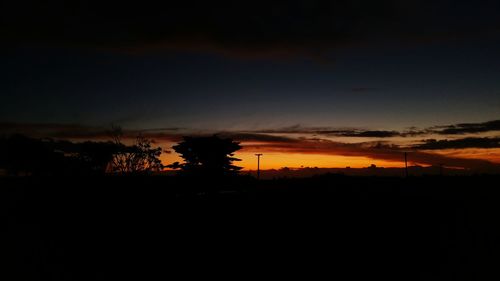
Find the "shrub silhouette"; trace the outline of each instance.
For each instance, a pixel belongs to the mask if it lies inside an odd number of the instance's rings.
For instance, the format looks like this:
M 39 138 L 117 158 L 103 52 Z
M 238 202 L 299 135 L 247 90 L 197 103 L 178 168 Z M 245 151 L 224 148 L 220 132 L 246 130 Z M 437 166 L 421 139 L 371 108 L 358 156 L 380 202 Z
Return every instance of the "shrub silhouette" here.
M 87 141 L 82 143 L 75 143 L 64 140 L 42 139 L 32 138 L 21 135 L 12 135 L 12 136 L 0 138 L 0 169 L 11 175 L 101 175 L 107 172 L 116 172 L 127 174 L 148 173 L 161 170 L 163 166 L 159 158 L 162 152 L 160 147 L 152 147 L 152 141 L 141 136 L 138 137 L 135 144 L 131 146 L 127 146 L 116 140 L 104 142 Z
M 227 138 L 223 139 L 215 135 L 214 136 L 204 137 L 184 137 L 182 141 L 172 148 L 184 159 L 184 163 L 180 164 L 176 162 L 168 166 L 175 169 L 179 168 L 186 174 L 192 174 L 201 175 L 209 177 L 214 177 L 236 175 L 241 168 L 232 164 L 235 161 L 242 161 L 234 157 L 234 152 L 242 148 L 239 143 Z
M 124 174 L 145 174 L 157 171 L 161 171 L 163 168 L 160 158 L 162 151 L 162 147 L 152 147 L 153 141 L 144 137 L 141 135 L 137 136 L 135 144 L 131 146 L 125 146 L 121 141 L 123 134 L 122 128 L 114 126 L 110 132 L 112 140 L 116 147 L 122 148 L 112 155 L 111 159 L 111 171 L 114 172 Z
M 117 145 L 111 142 L 96 142 L 88 141 L 78 145 L 78 150 L 75 157 L 77 158 L 80 165 L 83 165 L 82 169 L 94 174 L 103 174 L 107 172 L 108 166 L 111 162 L 114 156 L 121 151 L 122 151 L 126 148 L 123 146 Z
M 121 148 L 110 142 L 93 142 L 89 141 L 82 143 L 75 143 L 50 139 L 40 139 L 32 138 L 20 135 L 13 135 L 9 137 L 0 139 L 0 168 L 6 170 L 8 174 L 15 175 L 45 175 L 90 174 L 103 174 L 113 155 Z
M 53 145 L 52 141 L 48 140 L 44 141 L 30 138 L 20 135 L 14 135 L 1 140 L 0 157 L 0 166 L 10 174 L 14 175 L 23 174 L 31 174 L 35 175 L 46 174 L 63 167 L 64 155 L 60 152 L 51 148 Z

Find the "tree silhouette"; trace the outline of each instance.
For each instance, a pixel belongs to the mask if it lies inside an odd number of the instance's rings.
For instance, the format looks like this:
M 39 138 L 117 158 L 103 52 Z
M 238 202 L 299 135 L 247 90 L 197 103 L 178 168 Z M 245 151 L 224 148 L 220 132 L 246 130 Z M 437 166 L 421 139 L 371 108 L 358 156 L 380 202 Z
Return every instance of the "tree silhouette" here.
M 86 141 L 78 145 L 78 150 L 76 156 L 80 164 L 85 166 L 82 168 L 94 174 L 105 174 L 107 170 L 109 165 L 112 161 L 114 156 L 115 155 L 124 149 L 124 145 L 118 145 L 112 142 L 100 142 Z
M 174 150 L 181 155 L 185 162 L 181 164 L 177 162 L 167 166 L 174 169 L 179 168 L 185 173 L 202 175 L 207 176 L 224 176 L 237 174 L 241 167 L 233 165 L 233 161 L 242 161 L 234 157 L 234 152 L 242 148 L 241 147 L 238 142 L 235 142 L 231 139 L 222 139 L 215 135 L 214 136 L 204 137 L 184 137 L 182 141 L 173 147 Z
M 149 173 L 162 170 L 163 168 L 160 158 L 162 151 L 162 147 L 152 147 L 153 141 L 146 138 L 141 135 L 138 136 L 134 145 L 130 146 L 125 146 L 121 141 L 123 134 L 121 127 L 112 127 L 111 134 L 112 140 L 115 145 L 121 148 L 113 156 L 111 160 L 111 171 L 126 174 L 134 174 Z
M 75 143 L 65 140 L 60 140 L 32 138 L 21 135 L 14 135 L 7 137 L 0 137 L 0 169 L 11 175 L 102 175 L 107 172 L 132 173 L 148 173 L 162 170 L 163 166 L 159 158 L 162 152 L 161 148 L 152 146 L 153 141 L 138 135 L 134 145 L 128 146 L 121 142 L 121 129 L 115 130 L 112 141 L 102 142 L 87 141 L 80 143 Z
M 53 141 L 49 140 L 44 141 L 27 137 L 20 135 L 13 135 L 0 141 L 0 166 L 10 174 L 15 175 L 21 174 L 36 175 L 41 175 L 50 174 L 65 167 L 64 162 L 65 158 L 62 152 L 52 148 L 53 144 Z

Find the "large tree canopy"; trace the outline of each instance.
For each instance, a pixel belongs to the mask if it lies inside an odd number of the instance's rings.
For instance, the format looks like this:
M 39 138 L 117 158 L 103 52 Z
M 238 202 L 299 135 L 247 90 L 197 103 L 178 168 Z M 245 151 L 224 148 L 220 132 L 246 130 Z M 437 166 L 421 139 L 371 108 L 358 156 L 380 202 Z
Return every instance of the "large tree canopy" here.
M 237 166 L 233 165 L 233 161 L 239 161 L 241 160 L 234 157 L 234 152 L 242 148 L 238 143 L 228 138 L 226 139 L 215 136 L 203 137 L 184 137 L 183 141 L 172 147 L 176 152 L 180 154 L 184 160 L 183 164 L 175 163 L 169 166 L 173 168 L 180 168 L 183 172 L 190 173 L 201 174 L 207 176 L 223 176 L 236 174 L 241 168 Z

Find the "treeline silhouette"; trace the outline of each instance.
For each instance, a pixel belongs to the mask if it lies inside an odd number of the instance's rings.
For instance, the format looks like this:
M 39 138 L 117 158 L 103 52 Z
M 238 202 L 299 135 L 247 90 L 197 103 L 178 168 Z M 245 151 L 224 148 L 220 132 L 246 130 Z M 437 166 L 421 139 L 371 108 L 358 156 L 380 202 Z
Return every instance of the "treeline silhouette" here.
M 44 175 L 101 175 L 110 174 L 133 175 L 149 175 L 161 171 L 166 167 L 180 170 L 180 175 L 213 178 L 231 177 L 237 175 L 241 167 L 233 165 L 233 161 L 241 161 L 234 157 L 234 152 L 242 148 L 239 144 L 231 139 L 221 138 L 215 135 L 210 136 L 186 137 L 172 148 L 184 159 L 184 163 L 176 162 L 166 166 L 162 164 L 160 157 L 163 151 L 161 147 L 154 147 L 154 141 L 140 135 L 136 137 L 135 143 L 131 145 L 124 145 L 123 140 L 123 131 L 118 127 L 113 127 L 110 133 L 110 141 L 88 141 L 76 143 L 66 140 L 61 140 L 33 138 L 22 135 L 16 135 L 0 138 L 0 169 L 4 170 L 7 175 L 31 175 L 35 176 Z
M 139 136 L 134 145 L 124 145 L 118 137 L 112 141 L 88 141 L 77 143 L 65 140 L 43 139 L 33 138 L 21 135 L 12 135 L 12 136 L 0 138 L 0 167 L 9 175 L 31 175 L 35 176 L 46 175 L 103 175 L 107 173 L 117 173 L 128 174 L 149 173 L 163 168 L 160 160 L 161 148 L 152 147 L 151 141 Z

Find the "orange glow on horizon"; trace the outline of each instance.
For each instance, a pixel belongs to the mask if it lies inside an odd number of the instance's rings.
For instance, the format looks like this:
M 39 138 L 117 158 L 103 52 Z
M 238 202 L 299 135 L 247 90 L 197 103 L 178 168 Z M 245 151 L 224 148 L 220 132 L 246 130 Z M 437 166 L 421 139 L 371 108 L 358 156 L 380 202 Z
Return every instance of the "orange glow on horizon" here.
M 326 168 L 344 168 L 346 167 L 357 168 L 369 167 L 372 163 L 378 167 L 404 167 L 404 162 L 394 162 L 383 160 L 373 159 L 366 157 L 333 155 L 313 154 L 305 154 L 281 152 L 263 152 L 264 155 L 261 158 L 260 167 L 262 170 L 275 169 L 279 169 L 284 167 L 293 168 L 311 167 Z M 254 152 L 243 152 L 236 155 L 243 160 L 236 164 L 242 166 L 244 170 L 257 170 L 257 159 Z
M 309 167 L 328 168 L 344 168 L 346 167 L 357 168 L 369 167 L 372 163 L 378 167 L 404 167 L 404 162 L 400 161 L 391 161 L 376 159 L 372 159 L 368 157 L 315 154 L 280 152 L 269 152 L 263 151 L 260 168 L 263 170 L 274 169 L 279 169 L 284 167 L 293 168 Z M 257 159 L 254 152 L 246 151 L 240 151 L 234 155 L 242 161 L 235 161 L 234 164 L 243 168 L 243 170 L 257 170 Z M 161 160 L 165 166 L 174 162 L 183 162 L 183 160 L 174 150 L 169 153 L 162 153 Z M 166 145 L 164 143 L 163 148 L 171 147 L 172 144 Z
M 261 170 L 278 169 L 285 167 L 292 168 L 313 167 L 324 168 L 344 168 L 348 167 L 355 168 L 363 168 L 368 167 L 373 164 L 378 167 L 393 168 L 404 168 L 404 163 L 402 158 L 401 161 L 393 161 L 382 159 L 376 159 L 365 156 L 346 156 L 329 154 L 295 153 L 284 151 L 267 151 L 264 149 L 261 151 L 255 151 L 243 149 L 236 153 L 235 157 L 241 159 L 241 161 L 235 161 L 234 165 L 242 167 L 245 171 L 257 169 L 257 160 L 256 153 L 263 153 L 260 164 Z M 466 159 L 481 159 L 496 163 L 500 163 L 500 149 L 457 149 L 455 150 L 436 150 L 424 151 L 428 153 L 437 154 L 450 157 Z M 163 143 L 160 145 L 171 153 L 162 153 L 161 160 L 165 166 L 174 162 L 178 162 L 182 163 L 183 159 L 174 151 L 169 149 L 175 143 Z M 429 164 L 421 163 L 416 163 L 409 159 L 408 165 L 414 165 L 429 166 Z
M 437 150 L 430 150 L 426 151 L 450 157 L 454 157 L 468 159 L 481 159 L 489 161 L 493 163 L 500 163 L 500 148 L 466 148 L 464 149 L 459 149 Z

